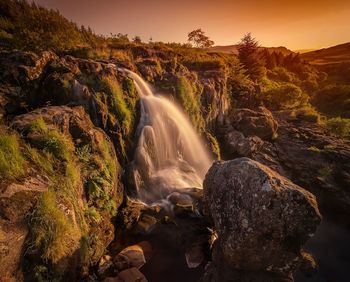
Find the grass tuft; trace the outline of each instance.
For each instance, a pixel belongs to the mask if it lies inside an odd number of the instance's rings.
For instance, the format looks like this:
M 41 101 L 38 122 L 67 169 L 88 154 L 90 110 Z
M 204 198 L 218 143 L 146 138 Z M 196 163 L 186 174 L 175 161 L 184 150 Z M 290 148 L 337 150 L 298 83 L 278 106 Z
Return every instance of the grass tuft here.
M 13 179 L 24 175 L 25 171 L 24 169 L 25 161 L 24 157 L 22 156 L 17 136 L 13 134 L 0 133 L 0 179 Z

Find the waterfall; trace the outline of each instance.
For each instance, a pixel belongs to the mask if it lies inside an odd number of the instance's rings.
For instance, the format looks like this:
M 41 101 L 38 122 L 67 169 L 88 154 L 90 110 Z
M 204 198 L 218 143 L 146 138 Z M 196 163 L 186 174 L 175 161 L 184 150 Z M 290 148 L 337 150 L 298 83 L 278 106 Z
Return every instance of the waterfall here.
M 141 115 L 139 124 L 136 133 L 139 139 L 135 152 L 134 160 L 132 164 L 134 177 L 139 198 L 148 203 L 163 199 L 172 191 L 184 188 L 201 187 L 205 175 L 213 161 L 199 136 L 184 113 L 173 103 L 164 97 L 158 95 L 154 95 L 150 87 L 138 74 L 122 68 L 134 82 L 141 101 Z

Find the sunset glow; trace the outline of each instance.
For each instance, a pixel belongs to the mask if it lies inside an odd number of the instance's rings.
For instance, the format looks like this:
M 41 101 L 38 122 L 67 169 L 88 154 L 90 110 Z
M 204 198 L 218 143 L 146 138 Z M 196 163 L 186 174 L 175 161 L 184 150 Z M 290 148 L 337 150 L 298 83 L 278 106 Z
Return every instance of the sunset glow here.
M 250 0 L 242 1 L 222 0 L 218 1 L 206 0 L 184 0 L 172 1 L 152 0 L 148 1 L 136 0 L 131 1 L 123 0 L 104 0 L 100 1 L 84 0 L 73 1 L 63 0 L 36 0 L 35 2 L 49 8 L 57 9 L 65 16 L 79 24 L 89 25 L 95 32 L 108 35 L 112 33 L 127 33 L 130 37 L 140 35 L 143 41 L 148 41 L 151 37 L 154 41 L 177 42 L 186 42 L 187 33 L 196 28 L 202 28 L 214 40 L 216 45 L 228 45 L 237 43 L 244 33 L 251 32 L 265 46 L 278 46 L 283 45 L 293 50 L 308 48 L 320 48 L 338 44 L 349 41 L 350 35 L 349 23 L 350 11 L 350 2 L 346 0 L 333 1 L 329 0 L 309 1 L 293 0 L 279 1 L 275 0 L 259 1 Z

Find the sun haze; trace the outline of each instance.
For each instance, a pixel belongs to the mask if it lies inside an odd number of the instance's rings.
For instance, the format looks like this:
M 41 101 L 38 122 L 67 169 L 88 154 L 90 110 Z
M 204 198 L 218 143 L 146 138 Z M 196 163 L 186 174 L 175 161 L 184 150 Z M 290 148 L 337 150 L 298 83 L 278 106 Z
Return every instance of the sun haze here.
M 251 0 L 242 1 L 222 0 L 215 1 L 209 0 L 179 0 L 175 1 L 153 0 L 146 1 L 140 0 L 102 0 L 98 1 L 90 0 L 36 0 L 35 2 L 45 7 L 59 10 L 63 15 L 79 24 L 89 26 L 97 33 L 108 35 L 112 33 L 126 33 L 131 37 L 137 35 L 147 42 L 151 37 L 154 41 L 175 42 L 185 42 L 189 31 L 201 27 L 214 40 L 216 45 L 227 45 L 237 43 L 244 33 L 251 32 L 265 46 L 278 46 L 283 45 L 293 50 L 297 49 L 318 48 L 334 45 L 349 41 L 350 37 L 350 30 L 348 26 L 350 14 L 350 2 L 346 0 L 312 0 L 308 1 L 296 0 L 286 0 L 282 1 L 276 0 L 257 1 Z

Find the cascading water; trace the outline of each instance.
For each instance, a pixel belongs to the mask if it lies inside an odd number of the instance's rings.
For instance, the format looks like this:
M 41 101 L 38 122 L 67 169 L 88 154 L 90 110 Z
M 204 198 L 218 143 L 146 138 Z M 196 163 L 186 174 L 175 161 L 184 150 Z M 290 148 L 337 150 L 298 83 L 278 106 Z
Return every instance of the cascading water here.
M 133 168 L 136 186 L 140 199 L 145 202 L 150 203 L 163 199 L 172 191 L 183 188 L 201 187 L 204 177 L 212 162 L 210 155 L 204 146 L 200 138 L 185 115 L 177 106 L 167 99 L 163 97 L 154 95 L 150 87 L 139 75 L 126 69 L 122 69 L 132 78 L 135 84 L 136 88 L 141 100 L 141 115 L 140 122 L 137 129 L 138 143 L 133 162 Z

